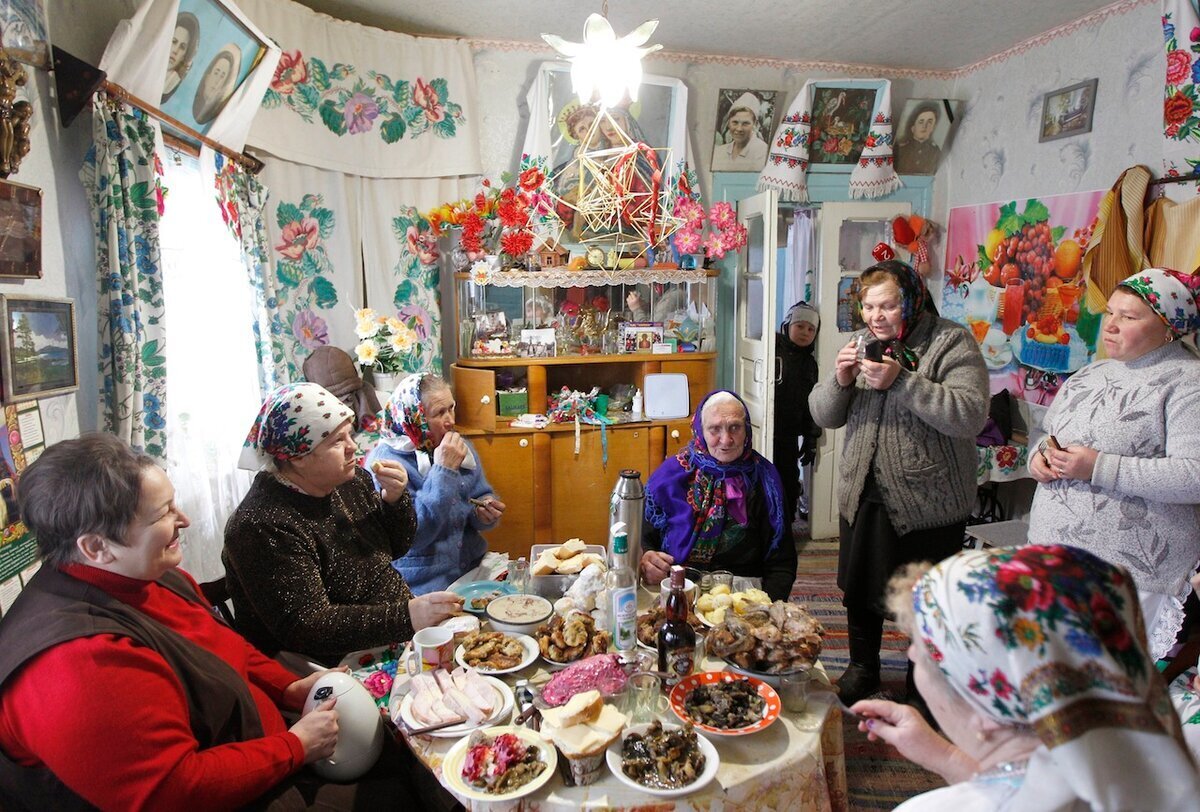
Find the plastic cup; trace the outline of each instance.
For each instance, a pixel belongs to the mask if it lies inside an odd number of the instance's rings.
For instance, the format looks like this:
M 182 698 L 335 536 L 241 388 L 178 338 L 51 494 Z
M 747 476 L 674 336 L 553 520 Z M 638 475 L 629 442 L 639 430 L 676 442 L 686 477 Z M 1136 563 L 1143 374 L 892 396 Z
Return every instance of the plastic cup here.
M 784 709 L 790 713 L 802 713 L 806 711 L 808 690 L 811 677 L 809 671 L 801 671 L 796 673 L 781 675 L 779 695 Z
M 529 566 L 528 561 L 522 559 L 510 563 L 507 578 L 509 584 L 521 594 L 525 594 L 528 590 Z

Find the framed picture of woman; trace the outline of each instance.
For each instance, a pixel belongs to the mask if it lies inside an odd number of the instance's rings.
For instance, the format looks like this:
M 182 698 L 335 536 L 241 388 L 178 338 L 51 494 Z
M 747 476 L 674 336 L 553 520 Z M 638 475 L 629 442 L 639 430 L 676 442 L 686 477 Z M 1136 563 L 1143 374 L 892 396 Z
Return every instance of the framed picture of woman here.
M 773 134 L 777 91 L 763 90 L 721 89 L 718 101 L 717 119 L 711 168 L 715 172 L 759 172 L 765 164 L 768 152 L 768 143 Z
M 200 134 L 206 134 L 229 99 L 257 65 L 267 51 L 267 43 L 258 37 L 236 7 L 222 0 L 180 0 L 175 24 L 171 30 L 171 44 L 162 95 L 162 111 Z

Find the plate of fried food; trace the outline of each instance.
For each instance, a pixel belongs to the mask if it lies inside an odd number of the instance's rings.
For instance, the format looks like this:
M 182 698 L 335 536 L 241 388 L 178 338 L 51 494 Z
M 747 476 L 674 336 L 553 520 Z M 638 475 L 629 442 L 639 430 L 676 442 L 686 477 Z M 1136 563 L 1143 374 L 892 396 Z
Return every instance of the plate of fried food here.
M 677 725 L 654 722 L 627 727 L 622 736 L 610 745 L 606 754 L 607 765 L 617 779 L 628 786 L 651 795 L 668 798 L 684 796 L 702 789 L 715 778 L 720 762 L 715 746 L 697 734 L 691 724 Z
M 511 673 L 522 669 L 531 664 L 539 654 L 538 644 L 534 639 L 526 635 L 504 633 L 492 631 L 480 631 L 467 635 L 456 651 L 455 658 L 457 663 L 466 668 L 474 668 L 485 674 L 495 675 Z
M 552 669 L 561 668 L 592 655 L 607 653 L 612 641 L 610 631 L 597 629 L 594 620 L 589 614 L 577 611 L 570 611 L 564 614 L 554 614 L 551 619 L 536 630 L 535 637 L 542 658 Z
M 652 608 L 637 615 L 636 634 L 638 645 L 644 649 L 657 650 L 657 638 L 658 632 L 665 620 L 665 610 L 661 605 L 655 604 Z M 704 632 L 706 627 L 698 615 L 689 611 L 688 623 L 696 632 Z
M 740 617 L 755 607 L 772 605 L 768 594 L 760 589 L 750 589 L 733 593 L 726 584 L 719 584 L 696 601 L 695 612 L 705 626 L 712 627 L 722 622 L 727 615 L 732 614 Z
M 707 649 L 710 654 L 725 659 L 734 670 L 755 676 L 777 686 L 780 675 L 809 669 L 821 654 L 824 632 L 823 626 L 800 604 L 777 601 L 769 607 L 754 607 L 741 616 L 727 614 L 723 621 L 712 629 L 707 638 Z
M 464 600 L 463 609 L 477 615 L 483 615 L 489 602 L 497 597 L 515 593 L 515 588 L 510 584 L 499 581 L 490 580 L 473 582 L 455 587 L 452 591 L 461 596 Z
M 754 677 L 726 672 L 703 672 L 688 676 L 678 682 L 669 695 L 670 707 L 682 721 L 690 723 L 705 734 L 720 736 L 741 736 L 758 732 L 766 728 L 778 718 L 781 710 L 781 699 L 773 687 Z
M 469 799 L 490 803 L 514 800 L 534 792 L 550 780 L 554 774 L 557 763 L 556 747 L 534 731 L 520 726 L 504 726 L 475 731 L 452 746 L 442 761 L 442 776 L 452 791 Z

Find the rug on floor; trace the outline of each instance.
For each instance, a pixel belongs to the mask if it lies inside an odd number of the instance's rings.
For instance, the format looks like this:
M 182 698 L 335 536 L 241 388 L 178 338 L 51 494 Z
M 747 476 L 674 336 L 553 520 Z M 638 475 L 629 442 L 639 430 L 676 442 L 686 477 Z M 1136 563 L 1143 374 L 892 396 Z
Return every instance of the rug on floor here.
M 866 735 L 858 731 L 856 722 L 846 714 L 844 737 L 850 810 L 891 810 L 908 798 L 946 784 L 938 776 L 914 765 L 885 743 L 868 741 Z M 836 681 L 849 661 L 846 616 L 836 582 L 838 544 L 836 540 L 818 541 L 804 540 L 798 550 L 798 571 L 790 599 L 805 604 L 809 610 L 825 627 L 826 633 L 821 659 L 830 678 Z M 891 622 L 885 625 L 881 658 L 881 696 L 899 701 L 904 698 L 907 663 L 907 637 Z

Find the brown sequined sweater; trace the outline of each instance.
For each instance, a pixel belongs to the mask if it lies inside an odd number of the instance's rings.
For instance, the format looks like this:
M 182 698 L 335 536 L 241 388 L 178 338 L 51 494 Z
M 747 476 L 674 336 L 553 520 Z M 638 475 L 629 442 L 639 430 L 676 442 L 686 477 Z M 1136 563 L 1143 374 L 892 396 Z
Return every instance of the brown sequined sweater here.
M 390 563 L 409 549 L 417 527 L 411 496 L 406 492 L 394 506 L 383 502 L 374 489 L 370 475 L 360 467 L 353 480 L 324 497 L 314 497 L 292 490 L 268 473 L 260 473 L 226 526 L 223 558 L 237 628 L 250 642 L 271 656 L 282 649 L 297 652 L 333 665 L 349 652 L 409 639 L 413 633 L 408 606 L 412 595 L 402 576 Z

